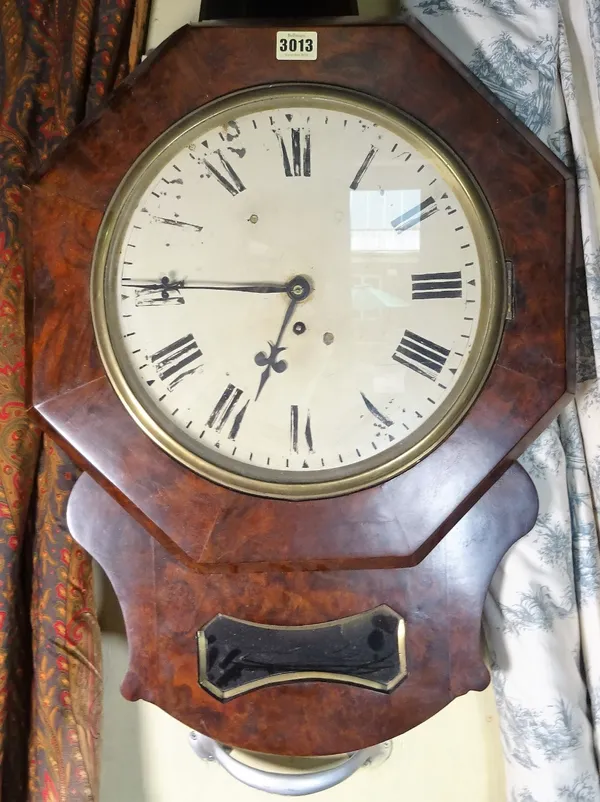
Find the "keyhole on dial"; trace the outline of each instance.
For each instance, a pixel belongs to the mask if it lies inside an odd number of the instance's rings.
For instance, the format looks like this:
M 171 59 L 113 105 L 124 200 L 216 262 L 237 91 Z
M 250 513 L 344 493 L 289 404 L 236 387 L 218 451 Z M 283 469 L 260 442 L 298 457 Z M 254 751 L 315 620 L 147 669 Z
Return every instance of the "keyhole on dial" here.
M 298 322 L 293 325 L 293 330 L 296 335 L 302 335 L 306 330 L 306 325 L 302 322 Z

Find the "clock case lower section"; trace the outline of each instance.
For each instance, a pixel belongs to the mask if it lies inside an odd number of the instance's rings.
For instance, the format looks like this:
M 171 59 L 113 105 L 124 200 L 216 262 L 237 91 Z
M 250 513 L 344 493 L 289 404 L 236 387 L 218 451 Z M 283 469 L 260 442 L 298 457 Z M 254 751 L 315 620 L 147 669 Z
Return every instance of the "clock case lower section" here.
M 206 24 L 181 28 L 153 53 L 112 96 L 103 110 L 80 127 L 55 153 L 28 193 L 28 348 L 31 410 L 36 418 L 113 497 L 185 567 L 195 572 L 214 573 L 290 570 L 394 569 L 418 564 L 484 494 L 567 400 L 572 386 L 571 335 L 567 324 L 571 265 L 573 257 L 574 181 L 564 166 L 428 32 L 413 19 L 367 24 L 348 19 L 298 26 L 319 32 L 319 59 L 313 62 L 275 60 L 276 23 Z M 161 451 L 140 429 L 124 409 L 107 378 L 96 348 L 90 312 L 90 269 L 98 229 L 110 199 L 132 163 L 154 139 L 185 114 L 228 93 L 254 86 L 306 80 L 365 92 L 408 113 L 437 133 L 470 169 L 491 207 L 514 278 L 511 320 L 507 320 L 497 359 L 482 392 L 465 418 L 448 439 L 413 468 L 382 485 L 339 498 L 296 502 L 253 497 L 218 486 L 196 475 Z
M 488 686 L 489 674 L 481 655 L 481 616 L 487 589 L 498 563 L 510 546 L 533 526 L 538 508 L 537 494 L 530 478 L 520 466 L 514 464 L 417 567 L 399 569 L 342 571 L 215 573 L 207 575 L 186 567 L 153 538 L 86 474 L 79 479 L 68 502 L 67 521 L 74 538 L 101 564 L 116 591 L 124 616 L 129 648 L 129 667 L 121 689 L 126 699 L 150 701 L 195 730 L 226 744 L 256 751 L 285 755 L 328 755 L 354 751 L 390 739 L 422 723 L 459 696 Z M 210 667 L 208 680 L 202 664 L 203 639 L 207 641 Z M 399 659 L 394 663 L 393 635 L 398 637 Z M 248 629 L 268 629 L 268 636 L 253 635 Z M 286 645 L 283 627 L 295 627 Z M 243 622 L 221 621 L 225 615 Z M 297 627 L 303 627 L 300 643 Z

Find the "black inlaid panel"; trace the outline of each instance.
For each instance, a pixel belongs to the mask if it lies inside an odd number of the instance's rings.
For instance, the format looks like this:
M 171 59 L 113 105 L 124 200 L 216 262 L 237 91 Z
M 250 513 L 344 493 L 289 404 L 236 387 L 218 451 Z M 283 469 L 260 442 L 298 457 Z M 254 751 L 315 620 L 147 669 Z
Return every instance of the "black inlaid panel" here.
M 198 633 L 200 685 L 218 699 L 225 701 L 263 686 L 311 680 L 319 680 L 359 685 L 380 692 L 390 693 L 406 675 L 405 632 L 403 619 L 389 607 L 383 605 L 366 613 L 328 623 L 298 627 L 280 627 L 266 626 L 218 615 Z

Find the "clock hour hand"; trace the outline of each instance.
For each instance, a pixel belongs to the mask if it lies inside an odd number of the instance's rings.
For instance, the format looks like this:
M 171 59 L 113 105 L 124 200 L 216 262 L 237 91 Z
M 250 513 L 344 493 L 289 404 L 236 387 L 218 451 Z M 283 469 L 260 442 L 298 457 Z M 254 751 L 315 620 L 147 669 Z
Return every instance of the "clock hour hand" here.
M 289 304 L 277 339 L 275 343 L 269 342 L 270 351 L 268 355 L 264 350 L 255 355 L 255 363 L 259 366 L 264 366 L 255 400 L 259 400 L 258 399 L 271 374 L 271 370 L 281 374 L 287 370 L 288 365 L 285 360 L 279 360 L 278 356 L 286 349 L 280 345 L 282 338 L 295 310 L 297 303 L 296 299 L 292 299 Z
M 299 302 L 306 299 L 312 291 L 312 287 L 309 281 L 301 276 L 297 276 L 286 285 L 290 301 L 275 343 L 269 342 L 269 353 L 262 351 L 255 355 L 255 362 L 258 366 L 264 367 L 255 400 L 260 396 L 273 371 L 278 374 L 286 371 L 288 366 L 287 362 L 277 358 L 286 349 L 280 345 L 284 335 Z

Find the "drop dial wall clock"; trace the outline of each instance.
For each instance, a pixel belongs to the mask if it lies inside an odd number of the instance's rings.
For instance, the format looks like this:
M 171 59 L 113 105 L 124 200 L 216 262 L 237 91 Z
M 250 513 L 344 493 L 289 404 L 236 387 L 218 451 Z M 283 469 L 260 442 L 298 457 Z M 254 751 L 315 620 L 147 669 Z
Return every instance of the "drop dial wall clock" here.
M 507 547 L 532 527 L 538 505 L 531 481 L 513 461 L 570 396 L 568 301 L 572 254 L 573 183 L 561 164 L 432 37 L 412 20 L 366 25 L 343 19 L 327 25 L 213 24 L 182 28 L 145 61 L 98 116 L 76 131 L 30 188 L 31 412 L 86 469 L 68 508 L 72 533 L 105 566 L 123 604 L 130 634 L 131 662 L 123 693 L 155 702 L 196 729 L 227 743 L 288 755 L 348 751 L 395 735 L 426 719 L 457 695 L 488 683 L 478 644 L 482 602 L 493 571 Z

